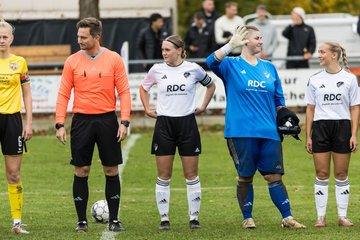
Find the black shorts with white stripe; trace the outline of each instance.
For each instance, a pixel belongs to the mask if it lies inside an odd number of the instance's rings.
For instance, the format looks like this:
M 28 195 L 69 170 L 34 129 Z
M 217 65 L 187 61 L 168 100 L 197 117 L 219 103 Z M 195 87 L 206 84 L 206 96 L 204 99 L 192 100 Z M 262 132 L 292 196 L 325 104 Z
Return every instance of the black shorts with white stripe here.
M 180 156 L 198 156 L 201 152 L 201 142 L 200 137 L 194 113 L 188 116 L 180 117 L 176 117 L 158 116 L 156 122 L 153 137 L 151 149 L 151 154 L 155 154 L 157 156 L 175 155 L 176 149 L 177 147 Z
M 350 153 L 351 151 L 349 141 L 351 137 L 351 124 L 350 120 L 319 120 L 313 122 L 312 129 L 312 149 L 313 153 L 331 152 L 342 153 Z

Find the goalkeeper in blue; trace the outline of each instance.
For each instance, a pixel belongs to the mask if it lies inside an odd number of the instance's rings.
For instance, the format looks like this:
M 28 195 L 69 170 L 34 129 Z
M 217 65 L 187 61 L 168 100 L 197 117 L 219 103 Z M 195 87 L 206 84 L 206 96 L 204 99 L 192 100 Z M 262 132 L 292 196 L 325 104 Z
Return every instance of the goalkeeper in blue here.
M 260 59 L 256 55 L 262 51 L 262 35 L 256 27 L 246 25 L 237 28 L 229 43 L 212 53 L 206 60 L 209 67 L 223 82 L 225 88 L 227 103 L 224 134 L 228 148 L 238 174 L 238 181 L 236 191 L 238 202 L 244 219 L 241 225 L 245 228 L 256 228 L 252 213 L 254 196 L 253 185 L 253 177 L 257 169 L 267 182 L 271 199 L 282 215 L 282 226 L 289 228 L 305 228 L 305 226 L 294 219 L 291 212 L 287 191 L 282 181 L 282 177 L 284 173 L 282 153 L 282 147 L 279 134 L 277 130 L 277 111 L 285 106 L 285 101 L 281 84 L 277 71 L 271 62 Z M 242 48 L 241 56 L 231 57 L 226 57 L 234 48 Z M 286 123 L 287 127 L 292 123 Z

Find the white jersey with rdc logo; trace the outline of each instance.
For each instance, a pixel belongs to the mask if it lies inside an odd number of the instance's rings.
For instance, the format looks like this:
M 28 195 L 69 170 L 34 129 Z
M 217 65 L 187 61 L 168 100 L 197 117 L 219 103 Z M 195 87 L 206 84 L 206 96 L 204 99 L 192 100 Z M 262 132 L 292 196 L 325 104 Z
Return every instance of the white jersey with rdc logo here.
M 308 82 L 305 97 L 305 102 L 308 104 L 315 105 L 314 117 L 314 121 L 321 120 L 330 120 L 351 119 L 350 112 L 350 107 L 356 105 L 360 105 L 360 96 L 358 84 L 356 76 L 342 69 L 340 72 L 332 74 L 323 70 L 318 73 L 311 76 Z
M 142 82 L 142 87 L 148 92 L 153 85 L 157 85 L 157 102 L 156 111 L 158 116 L 166 116 L 175 117 L 186 116 L 195 112 L 195 101 L 196 83 L 199 82 L 204 86 L 211 84 L 212 80 L 203 69 L 198 64 L 185 61 L 183 63 L 175 67 L 170 66 L 165 63 L 155 64 L 149 71 Z

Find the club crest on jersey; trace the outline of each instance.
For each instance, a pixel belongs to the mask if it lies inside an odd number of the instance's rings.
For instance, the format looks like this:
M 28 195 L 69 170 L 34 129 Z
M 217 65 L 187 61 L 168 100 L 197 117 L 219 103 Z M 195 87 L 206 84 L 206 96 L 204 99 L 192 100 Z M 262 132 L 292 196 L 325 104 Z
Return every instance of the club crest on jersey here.
M 185 78 L 188 78 L 190 75 L 190 73 L 188 72 L 186 72 L 183 74 Z
M 10 69 L 14 71 L 16 71 L 18 69 L 19 65 L 19 64 L 14 62 L 10 62 L 9 65 Z
M 270 73 L 266 72 L 264 72 L 264 76 L 267 78 L 271 77 L 270 76 Z
M 341 82 L 337 82 L 337 84 L 336 84 L 338 88 L 342 86 L 344 83 L 345 82 L 339 81 Z

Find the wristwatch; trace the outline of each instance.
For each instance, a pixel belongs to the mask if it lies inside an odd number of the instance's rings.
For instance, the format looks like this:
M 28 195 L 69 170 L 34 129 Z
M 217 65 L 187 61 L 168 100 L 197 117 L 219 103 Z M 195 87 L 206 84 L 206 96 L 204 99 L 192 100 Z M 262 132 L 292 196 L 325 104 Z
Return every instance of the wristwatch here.
M 57 124 L 56 122 L 55 127 L 57 130 L 65 126 L 63 125 L 65 124 L 58 123 Z
M 129 127 L 130 123 L 130 122 L 126 120 L 122 120 L 121 123 L 123 125 L 126 127 Z

